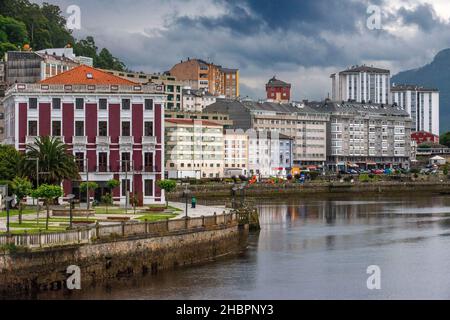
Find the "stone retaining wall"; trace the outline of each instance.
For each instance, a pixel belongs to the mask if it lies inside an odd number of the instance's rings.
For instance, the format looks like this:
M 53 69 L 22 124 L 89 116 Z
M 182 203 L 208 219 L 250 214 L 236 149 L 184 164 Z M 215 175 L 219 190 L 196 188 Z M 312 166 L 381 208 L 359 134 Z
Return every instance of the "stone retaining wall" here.
M 161 270 L 204 262 L 223 256 L 239 252 L 247 246 L 248 225 L 239 226 L 237 223 L 232 225 L 215 227 L 204 231 L 188 232 L 162 237 L 128 239 L 115 241 L 111 239 L 107 242 L 68 247 L 55 248 L 39 251 L 0 255 L 0 298 L 8 297 L 17 294 L 23 295 L 45 290 L 65 290 L 67 277 L 66 271 L 68 266 L 75 265 L 80 267 L 82 286 L 88 286 L 99 281 L 149 273 L 156 273 Z

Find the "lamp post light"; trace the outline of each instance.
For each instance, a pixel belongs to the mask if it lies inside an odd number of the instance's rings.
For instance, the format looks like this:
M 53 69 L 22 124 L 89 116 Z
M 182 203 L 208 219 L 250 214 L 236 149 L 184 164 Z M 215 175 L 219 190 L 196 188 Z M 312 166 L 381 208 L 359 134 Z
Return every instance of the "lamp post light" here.
M 13 199 L 14 201 L 14 197 L 8 196 L 4 198 L 5 203 L 7 216 L 7 234 L 11 233 L 10 232 L 10 203 Z
M 73 208 L 75 195 L 71 194 L 70 193 L 67 197 L 68 201 L 70 205 L 70 220 L 69 229 L 72 229 L 73 221 Z
M 186 187 L 184 191 L 183 192 L 183 197 L 185 197 L 185 217 L 187 220 L 188 216 L 188 199 L 190 194 L 191 194 L 190 190 L 188 190 L 187 186 L 189 185 L 187 184 L 186 183 Z

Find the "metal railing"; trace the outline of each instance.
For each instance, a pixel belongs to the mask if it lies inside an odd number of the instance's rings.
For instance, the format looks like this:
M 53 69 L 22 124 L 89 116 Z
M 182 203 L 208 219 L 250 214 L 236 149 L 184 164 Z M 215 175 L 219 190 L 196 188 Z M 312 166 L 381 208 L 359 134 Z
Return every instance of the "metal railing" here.
M 37 248 L 95 243 L 95 242 L 113 240 L 119 238 L 123 239 L 135 237 L 142 237 L 147 238 L 158 237 L 166 235 L 185 233 L 198 230 L 201 231 L 232 225 L 237 225 L 242 219 L 239 214 L 233 212 L 204 217 L 175 219 L 155 222 L 133 222 L 110 225 L 97 225 L 60 232 L 28 234 L 27 233 L 15 235 L 0 235 L 0 246 L 9 244 L 20 247 Z

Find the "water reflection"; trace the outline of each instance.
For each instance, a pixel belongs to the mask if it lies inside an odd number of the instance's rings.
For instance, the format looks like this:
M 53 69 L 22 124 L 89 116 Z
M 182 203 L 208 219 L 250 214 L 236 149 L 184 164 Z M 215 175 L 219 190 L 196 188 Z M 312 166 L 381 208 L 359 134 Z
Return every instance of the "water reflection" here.
M 444 196 L 408 195 L 392 197 L 380 196 L 353 197 L 338 195 L 333 195 L 323 198 L 294 198 L 285 200 L 260 202 L 261 221 L 263 229 L 260 234 L 251 236 L 248 250 L 240 256 L 218 261 L 214 263 L 162 273 L 156 276 L 127 280 L 112 284 L 107 288 L 85 289 L 65 298 L 130 299 L 356 299 L 402 299 L 431 298 L 444 299 L 450 297 L 450 199 Z M 366 286 L 367 267 L 374 264 L 382 268 L 382 291 L 369 291 Z M 60 293 L 47 293 L 39 295 L 39 299 L 61 298 Z

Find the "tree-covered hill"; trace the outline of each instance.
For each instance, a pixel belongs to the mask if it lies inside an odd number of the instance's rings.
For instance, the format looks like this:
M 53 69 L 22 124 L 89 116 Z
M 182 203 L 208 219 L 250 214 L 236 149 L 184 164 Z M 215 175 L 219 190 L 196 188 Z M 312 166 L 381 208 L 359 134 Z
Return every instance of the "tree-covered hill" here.
M 33 50 L 41 50 L 47 48 L 59 48 L 64 47 L 68 44 L 72 45 L 76 54 L 90 57 L 94 59 L 94 66 L 105 69 L 122 70 L 126 69 L 124 63 L 110 53 L 108 49 L 104 48 L 99 51 L 92 36 L 85 39 L 77 41 L 73 36 L 70 30 L 66 29 L 66 21 L 59 6 L 43 2 L 42 6 L 32 3 L 28 0 L 0 0 L 0 57 L 3 57 L 4 53 L 9 50 L 17 50 L 27 44 L 29 44 Z

